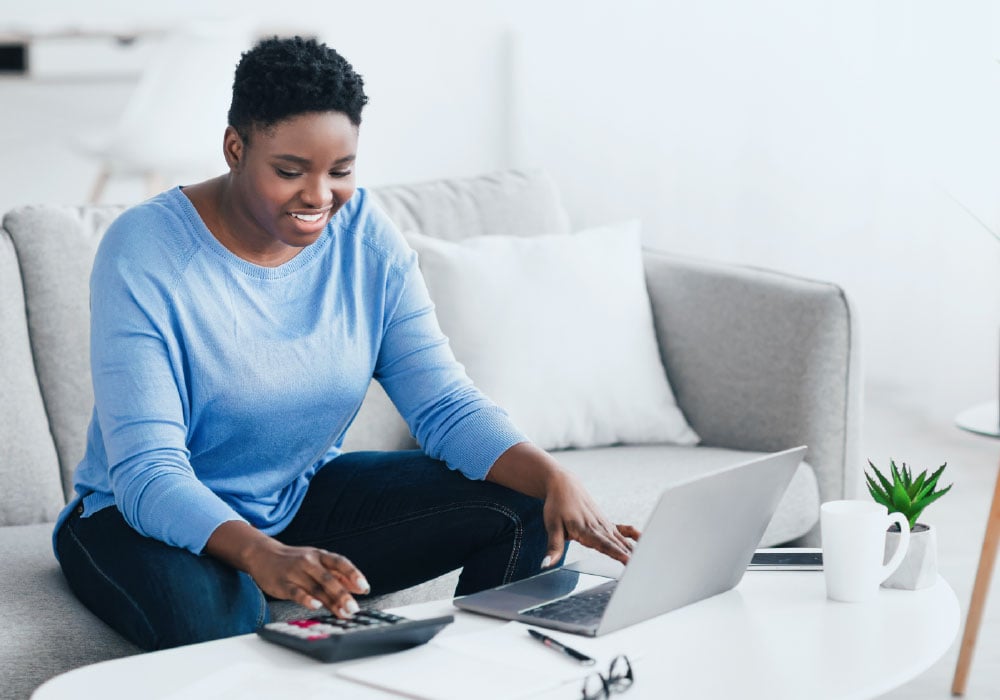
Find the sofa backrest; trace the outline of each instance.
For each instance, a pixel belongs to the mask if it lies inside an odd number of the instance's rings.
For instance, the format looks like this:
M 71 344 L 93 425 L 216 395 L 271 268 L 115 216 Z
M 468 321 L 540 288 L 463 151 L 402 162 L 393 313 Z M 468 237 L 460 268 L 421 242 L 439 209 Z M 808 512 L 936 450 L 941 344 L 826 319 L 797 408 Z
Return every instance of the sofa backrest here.
M 89 358 L 89 274 L 99 240 L 123 206 L 29 206 L 13 210 L 4 217 L 0 241 L 0 382 L 5 391 L 0 403 L 0 526 L 52 520 L 72 493 L 72 473 L 84 452 L 93 403 Z M 541 171 L 511 171 L 481 176 L 372 189 L 372 193 L 400 229 L 454 240 L 479 235 L 532 235 L 569 232 L 569 223 L 553 182 Z M 375 381 L 348 435 L 344 449 L 399 449 L 414 446 L 406 425 Z
M 391 186 L 373 189 L 374 197 L 402 231 L 419 233 L 448 240 L 454 240 L 483 235 L 503 235 L 532 236 L 554 233 L 570 233 L 569 219 L 561 204 L 555 184 L 540 170 L 523 171 L 509 170 L 498 173 L 466 178 L 431 181 L 410 185 Z
M 4 217 L 3 226 L 12 238 L 20 270 L 27 324 L 35 370 L 48 421 L 48 428 L 58 456 L 63 494 L 68 498 L 72 491 L 72 470 L 83 455 L 87 427 L 93 403 L 89 361 L 89 274 L 100 238 L 123 207 L 102 206 L 92 207 L 41 206 L 16 208 Z
M 57 456 L 36 375 L 25 315 L 25 305 L 20 273 L 12 240 L 5 231 L 0 230 L 0 388 L 0 514 L 0 526 L 43 522 L 54 519 L 61 507 L 63 495 Z

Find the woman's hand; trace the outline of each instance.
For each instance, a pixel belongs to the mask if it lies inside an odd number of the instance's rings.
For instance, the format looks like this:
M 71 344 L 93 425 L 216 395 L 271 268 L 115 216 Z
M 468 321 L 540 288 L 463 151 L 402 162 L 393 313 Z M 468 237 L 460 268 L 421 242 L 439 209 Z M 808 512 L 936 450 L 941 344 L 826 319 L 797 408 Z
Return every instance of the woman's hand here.
M 222 523 L 213 533 L 206 545 L 206 552 L 249 574 L 265 593 L 275 598 L 290 600 L 313 609 L 324 607 L 340 618 L 349 618 L 360 609 L 351 593 L 366 594 L 371 589 L 364 575 L 345 557 L 319 548 L 289 546 L 265 535 L 246 523 L 238 521 Z
M 247 560 L 247 571 L 263 591 L 273 597 L 295 601 L 301 605 L 315 609 L 324 607 L 339 617 L 349 618 L 360 609 L 351 593 L 366 594 L 371 588 L 361 572 L 345 557 L 319 548 L 289 546 L 272 539 L 270 543 L 253 549 Z
M 552 565 L 562 558 L 567 539 L 578 541 L 583 545 L 601 552 L 623 563 L 627 563 L 634 546 L 634 541 L 639 539 L 641 533 L 631 525 L 611 523 L 601 511 L 575 475 L 562 470 L 550 478 L 543 511 L 545 524 L 548 535 L 548 544 L 546 556 L 542 563 L 542 569 Z
M 623 563 L 627 563 L 634 545 L 641 533 L 634 526 L 611 523 L 590 496 L 577 477 L 563 469 L 553 457 L 533 444 L 525 442 L 511 447 L 498 458 L 487 475 L 487 479 L 529 495 L 544 499 L 543 517 L 548 535 L 547 551 L 541 566 L 545 568 L 559 561 L 563 556 L 566 540 L 573 540 L 603 553 Z

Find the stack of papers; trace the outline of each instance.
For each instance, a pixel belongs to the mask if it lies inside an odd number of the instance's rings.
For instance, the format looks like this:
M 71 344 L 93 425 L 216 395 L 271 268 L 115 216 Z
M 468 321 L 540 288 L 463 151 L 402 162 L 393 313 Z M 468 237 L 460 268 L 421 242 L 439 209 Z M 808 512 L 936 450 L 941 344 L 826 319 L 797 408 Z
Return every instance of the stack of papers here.
M 545 632 L 598 660 L 598 666 L 585 666 L 544 646 L 529 636 L 524 625 L 512 622 L 502 626 L 467 634 L 451 635 L 435 639 L 426 645 L 387 657 L 381 657 L 338 667 L 337 676 L 408 697 L 424 700 L 508 700 L 532 695 L 566 684 L 577 684 L 585 676 L 598 670 L 605 671 L 610 660 L 623 650 L 608 651 L 604 640 Z

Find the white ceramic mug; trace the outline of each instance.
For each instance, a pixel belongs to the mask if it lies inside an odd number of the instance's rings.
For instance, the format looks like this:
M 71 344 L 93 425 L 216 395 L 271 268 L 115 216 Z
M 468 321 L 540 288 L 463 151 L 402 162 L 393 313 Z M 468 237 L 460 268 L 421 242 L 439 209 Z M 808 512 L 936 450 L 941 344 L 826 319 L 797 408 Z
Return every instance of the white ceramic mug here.
M 821 528 L 824 571 L 828 598 L 846 602 L 862 602 L 874 598 L 880 586 L 901 564 L 909 545 L 910 534 L 908 520 L 900 513 L 887 514 L 885 507 L 874 502 L 850 500 L 824 502 L 821 507 Z M 883 566 L 887 530 L 894 522 L 900 525 L 899 546 L 888 562 Z

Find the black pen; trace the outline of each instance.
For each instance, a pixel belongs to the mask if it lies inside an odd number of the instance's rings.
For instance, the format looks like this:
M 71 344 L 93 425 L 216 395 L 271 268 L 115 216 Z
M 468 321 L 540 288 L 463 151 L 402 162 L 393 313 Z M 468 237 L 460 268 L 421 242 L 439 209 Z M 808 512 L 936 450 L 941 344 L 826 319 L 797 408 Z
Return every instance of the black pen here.
M 594 659 L 582 653 L 563 644 L 552 638 L 533 629 L 529 628 L 528 633 L 533 637 L 548 647 L 558 651 L 576 660 L 584 665 L 592 665 L 596 663 Z

